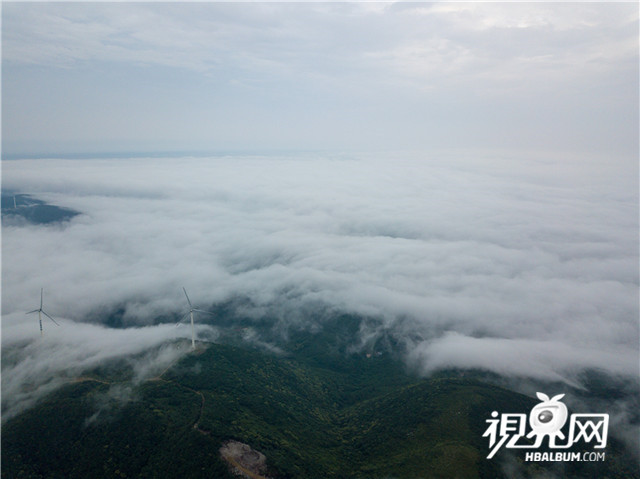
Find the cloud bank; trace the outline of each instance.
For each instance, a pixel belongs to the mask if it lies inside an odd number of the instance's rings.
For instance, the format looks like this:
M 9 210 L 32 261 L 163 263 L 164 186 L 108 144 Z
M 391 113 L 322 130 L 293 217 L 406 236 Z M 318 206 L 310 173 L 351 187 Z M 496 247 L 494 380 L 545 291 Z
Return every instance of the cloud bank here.
M 503 374 L 571 381 L 585 367 L 634 378 L 638 372 L 638 195 L 634 165 L 613 159 L 589 158 L 432 156 L 400 154 L 388 156 L 341 156 L 239 157 L 85 160 L 16 160 L 3 163 L 3 185 L 82 212 L 65 226 L 6 226 L 3 230 L 3 346 L 38 334 L 37 321 L 22 314 L 36 307 L 40 286 L 45 288 L 45 310 L 56 317 L 81 322 L 122 306 L 124 326 L 146 326 L 184 312 L 186 306 L 181 287 L 185 285 L 194 304 L 205 307 L 238 297 L 251 299 L 253 317 L 268 314 L 287 326 L 312 328 L 314 308 L 367 316 L 355 345 L 389 334 L 405 345 L 408 358 L 426 371 L 447 367 L 478 367 Z M 160 325 L 146 341 L 156 344 L 168 337 Z M 75 326 L 87 332 L 85 344 L 93 343 L 87 325 Z

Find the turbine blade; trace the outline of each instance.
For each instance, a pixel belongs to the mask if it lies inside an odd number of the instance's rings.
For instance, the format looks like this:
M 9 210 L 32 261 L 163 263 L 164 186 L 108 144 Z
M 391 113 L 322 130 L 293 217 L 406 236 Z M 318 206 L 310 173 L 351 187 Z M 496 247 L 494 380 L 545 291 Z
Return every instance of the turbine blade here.
M 185 288 L 183 286 L 183 290 L 186 297 L 189 305 L 192 310 L 193 308 L 192 304 L 188 296 Z
M 210 312 L 198 309 L 193 309 L 193 311 L 194 311 L 207 314 L 214 316 L 215 316 L 215 314 Z
M 35 313 L 41 310 L 37 309 L 36 310 L 30 311 L 24 314 L 30 314 Z
M 177 322 L 175 326 L 177 327 L 178 326 L 190 315 L 190 311 L 189 311 Z
M 46 312 L 43 311 L 41 312 L 57 325 L 59 326 L 59 325 L 51 316 L 46 313 Z
M 43 304 L 43 288 L 41 288 L 41 299 L 40 310 L 42 310 Z

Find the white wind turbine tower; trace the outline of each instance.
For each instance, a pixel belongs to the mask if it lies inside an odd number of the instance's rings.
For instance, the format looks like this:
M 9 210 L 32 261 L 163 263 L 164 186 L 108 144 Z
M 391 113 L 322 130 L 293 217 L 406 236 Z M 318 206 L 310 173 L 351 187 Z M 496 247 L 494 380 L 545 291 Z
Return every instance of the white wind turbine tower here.
M 189 310 L 183 317 L 176 325 L 177 326 L 189 316 L 191 321 L 192 345 L 192 349 L 195 350 L 195 343 L 194 320 L 194 312 L 198 312 L 212 315 L 214 314 L 200 309 L 194 308 L 189 298 L 185 288 L 183 286 L 183 290 L 189 305 Z
M 43 336 L 43 330 L 41 316 L 43 314 L 47 317 L 55 324 L 58 326 L 60 325 L 49 315 L 43 310 L 43 288 L 41 288 L 41 297 L 40 308 L 26 313 L 27 314 L 38 313 L 39 321 L 39 325 L 40 329 L 41 337 Z

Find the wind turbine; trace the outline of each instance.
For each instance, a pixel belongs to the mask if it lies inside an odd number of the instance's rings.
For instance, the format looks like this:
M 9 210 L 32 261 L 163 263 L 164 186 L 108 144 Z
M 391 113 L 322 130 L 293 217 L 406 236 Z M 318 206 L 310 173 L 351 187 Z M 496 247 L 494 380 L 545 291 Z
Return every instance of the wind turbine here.
M 200 309 L 194 308 L 189 298 L 185 288 L 183 286 L 183 290 L 189 305 L 189 310 L 176 325 L 176 327 L 189 316 L 191 321 L 192 345 L 192 349 L 195 350 L 195 343 L 194 322 L 194 312 L 198 312 L 212 315 L 214 314 Z
M 26 313 L 27 314 L 38 313 L 41 338 L 43 335 L 43 330 L 41 316 L 43 314 L 47 317 L 55 324 L 58 326 L 60 325 L 49 315 L 43 310 L 43 288 L 41 288 L 41 297 L 40 308 Z

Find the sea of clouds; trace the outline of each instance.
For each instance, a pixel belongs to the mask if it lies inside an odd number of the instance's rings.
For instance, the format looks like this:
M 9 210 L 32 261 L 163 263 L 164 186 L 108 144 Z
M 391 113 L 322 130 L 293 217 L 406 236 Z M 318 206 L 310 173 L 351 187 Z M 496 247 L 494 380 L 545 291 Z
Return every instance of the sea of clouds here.
M 368 317 L 353 344 L 363 344 L 389 334 L 404 346 L 407 361 L 425 373 L 447 367 L 475 367 L 509 376 L 575 383 L 584 369 L 596 369 L 618 377 L 638 378 L 638 202 L 637 161 L 555 155 L 493 155 L 396 153 L 381 155 L 343 155 L 221 156 L 216 157 L 10 160 L 2 163 L 2 187 L 82 212 L 66 224 L 36 225 L 4 221 L 2 232 L 2 351 L 18 350 L 2 366 L 3 408 L 25 406 L 36 397 L 24 390 L 54 389 L 60 376 L 70 377 L 111 357 L 142 353 L 173 338 L 189 336 L 188 329 L 157 323 L 159 318 L 185 313 L 184 285 L 195 305 L 205 308 L 235 298 L 249 298 L 253 318 L 267 313 L 290 327 L 323 327 L 309 311 L 316 308 Z M 38 307 L 40 288 L 44 288 L 45 310 L 61 324 L 59 328 L 44 318 L 45 336 L 41 340 L 36 316 L 24 313 Z M 106 328 L 94 320 L 122 306 L 125 329 Z M 200 325 L 197 334 L 215 338 L 215 327 Z M 177 351 L 162 354 L 166 364 L 185 352 Z

